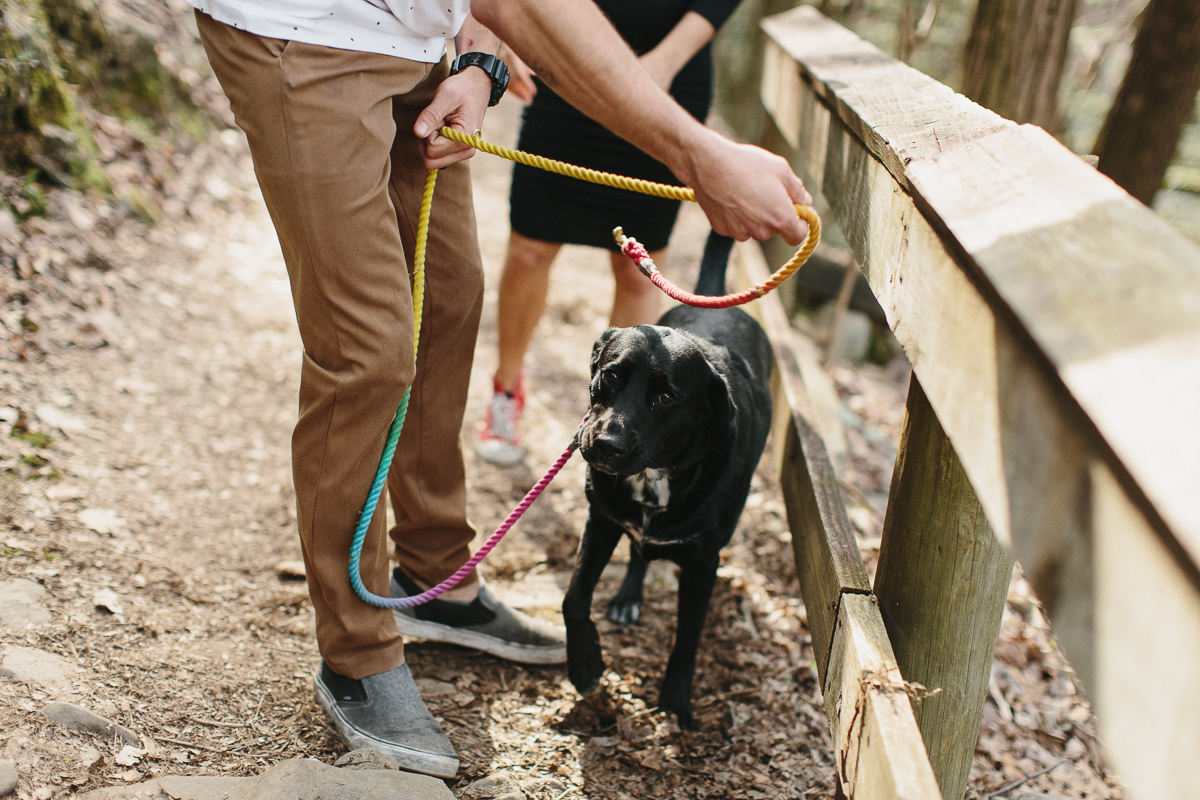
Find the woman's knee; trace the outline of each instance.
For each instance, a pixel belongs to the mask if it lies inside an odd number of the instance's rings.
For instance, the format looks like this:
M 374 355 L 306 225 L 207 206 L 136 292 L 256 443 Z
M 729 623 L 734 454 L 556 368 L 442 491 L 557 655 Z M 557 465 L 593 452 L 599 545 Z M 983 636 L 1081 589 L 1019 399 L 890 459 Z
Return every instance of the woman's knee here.
M 542 277 L 548 274 L 554 260 L 561 248 L 561 244 L 532 239 L 512 231 L 510 237 L 504 269 L 505 277 Z

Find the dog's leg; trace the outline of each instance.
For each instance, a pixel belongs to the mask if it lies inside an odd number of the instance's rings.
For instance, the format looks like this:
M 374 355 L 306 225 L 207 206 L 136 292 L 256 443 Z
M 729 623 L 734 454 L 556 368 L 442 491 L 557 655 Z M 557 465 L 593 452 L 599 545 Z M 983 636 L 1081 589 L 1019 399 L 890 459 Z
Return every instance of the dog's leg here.
M 643 597 L 643 586 L 648 567 L 648 563 L 642 554 L 640 546 L 631 540 L 630 553 L 630 561 L 621 587 L 606 607 L 606 616 L 610 621 L 623 625 L 632 625 L 639 623 Z
M 581 694 L 587 694 L 598 686 L 604 670 L 604 666 L 597 629 L 590 616 L 594 589 L 623 532 L 615 523 L 594 513 L 589 515 L 583 534 L 574 572 L 565 595 L 562 608 L 567 635 L 568 677 Z
M 716 578 L 718 559 L 707 561 L 695 561 L 680 565 L 676 636 L 674 646 L 666 668 L 660 690 L 659 707 L 676 714 L 681 728 L 690 729 L 695 727 L 690 696 L 696 664 L 696 657 Z

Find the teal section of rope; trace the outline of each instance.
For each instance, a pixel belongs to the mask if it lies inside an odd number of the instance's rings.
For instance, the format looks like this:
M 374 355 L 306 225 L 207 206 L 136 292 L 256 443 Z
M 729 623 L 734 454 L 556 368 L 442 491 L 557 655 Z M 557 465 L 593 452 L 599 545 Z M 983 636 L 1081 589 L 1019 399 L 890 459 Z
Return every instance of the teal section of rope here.
M 416 598 L 392 598 L 375 595 L 366 588 L 361 579 L 361 552 L 387 478 L 408 409 L 411 392 L 411 384 L 405 391 L 394 417 L 375 477 L 363 509 L 352 541 L 349 564 L 349 577 L 352 588 L 363 601 L 374 606 L 388 608 L 401 608 L 415 605 Z M 414 328 L 414 363 L 418 353 L 423 312 L 425 259 L 432 199 L 436 182 L 437 170 L 428 170 L 425 183 L 414 252 L 414 269 L 412 293 Z
M 358 596 L 366 602 L 379 607 L 394 608 L 406 607 L 402 601 L 408 598 L 396 599 L 378 596 L 366 589 L 361 578 L 360 560 L 366 534 L 373 517 L 389 471 L 408 408 L 411 391 L 411 385 L 405 392 L 394 417 L 376 475 L 359 520 L 350 551 L 349 574 L 352 587 Z

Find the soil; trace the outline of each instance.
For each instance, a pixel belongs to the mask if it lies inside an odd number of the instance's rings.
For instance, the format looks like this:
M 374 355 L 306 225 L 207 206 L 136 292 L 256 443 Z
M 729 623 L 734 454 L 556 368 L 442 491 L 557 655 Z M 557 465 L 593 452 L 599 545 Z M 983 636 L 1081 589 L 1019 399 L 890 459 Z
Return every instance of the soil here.
M 311 606 L 294 564 L 299 558 L 288 453 L 301 353 L 279 246 L 257 190 L 241 133 L 230 129 L 159 167 L 163 218 L 147 225 L 108 200 L 51 191 L 48 212 L 0 234 L 13 265 L 0 279 L 5 344 L 0 355 L 0 582 L 23 578 L 42 587 L 49 620 L 23 629 L 0 627 L 0 757 L 17 765 L 17 797 L 43 800 L 168 774 L 246 776 L 298 755 L 331 763 L 346 751 L 310 697 L 316 653 Z M 471 782 L 505 769 L 528 798 L 834 798 L 835 770 L 781 494 L 765 458 L 734 541 L 725 551 L 695 684 L 698 730 L 684 733 L 653 705 L 672 635 L 676 581 L 671 567 L 653 566 L 641 625 L 625 628 L 599 623 L 609 669 L 600 694 L 581 700 L 560 667 L 530 668 L 436 644 L 411 642 L 406 654 L 431 709 L 442 720 L 463 761 L 459 777 L 447 784 L 458 797 L 477 796 Z M 991 797 L 1008 784 L 1052 767 L 1003 797 L 1036 790 L 1074 798 L 1121 798 L 1095 739 L 1091 711 L 1019 572 L 1014 577 L 968 797 Z M 530 391 L 523 432 L 531 453 L 523 465 L 501 470 L 468 455 L 471 516 L 486 537 L 565 446 L 585 408 L 588 352 L 607 319 L 611 282 L 605 253 L 567 247 L 555 269 L 550 304 L 528 360 Z M 846 497 L 870 569 L 874 565 L 909 373 L 902 359 L 886 366 L 833 364 L 850 442 Z M 576 457 L 481 569 L 500 594 L 529 613 L 555 620 L 585 512 L 582 462 Z M 490 289 L 463 436 L 474 439 L 494 368 L 495 284 L 507 236 L 507 163 L 483 154 L 475 159 L 476 201 Z M 39 711 L 52 700 L 71 701 L 137 732 L 141 748 L 51 724 Z M 665 272 L 688 286 L 707 229 L 699 210 L 685 207 Z M 512 145 L 520 108 L 507 99 L 489 119 L 486 138 Z M 614 563 L 597 592 L 597 619 L 623 573 Z

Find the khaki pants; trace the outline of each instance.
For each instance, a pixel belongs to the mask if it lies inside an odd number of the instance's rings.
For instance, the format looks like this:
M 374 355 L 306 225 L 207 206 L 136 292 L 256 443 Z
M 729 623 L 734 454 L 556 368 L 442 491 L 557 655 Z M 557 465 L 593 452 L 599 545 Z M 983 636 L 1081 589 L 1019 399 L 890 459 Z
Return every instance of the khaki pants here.
M 291 446 L 300 535 L 322 658 L 337 672 L 354 679 L 388 670 L 403 662 L 403 648 L 390 611 L 362 603 L 350 588 L 347 567 L 353 532 L 379 462 L 392 418 L 406 388 L 412 386 L 411 402 L 387 484 L 397 522 L 391 533 L 398 561 L 409 575 L 432 585 L 446 578 L 467 560 L 474 530 L 466 518 L 465 478 L 460 435 L 482 302 L 483 281 L 468 169 L 464 162 L 440 171 L 427 253 L 426 290 L 419 357 L 414 360 L 410 273 L 420 200 L 425 176 L 412 126 L 448 72 L 445 60 L 433 64 L 255 36 L 196 12 L 203 43 L 239 125 L 247 134 L 256 174 L 282 246 L 304 349 L 297 424 Z M 375 594 L 388 595 L 389 557 L 382 502 L 372 521 L 362 552 L 363 583 Z

